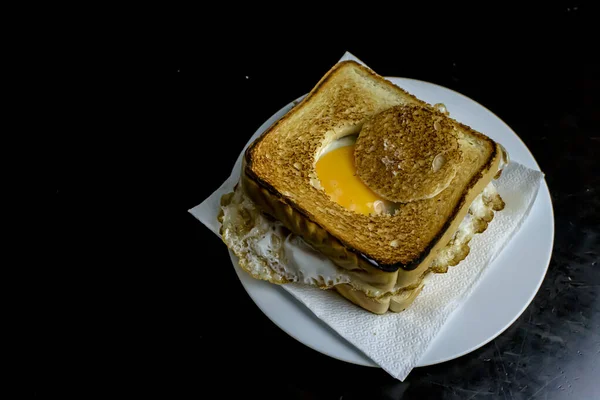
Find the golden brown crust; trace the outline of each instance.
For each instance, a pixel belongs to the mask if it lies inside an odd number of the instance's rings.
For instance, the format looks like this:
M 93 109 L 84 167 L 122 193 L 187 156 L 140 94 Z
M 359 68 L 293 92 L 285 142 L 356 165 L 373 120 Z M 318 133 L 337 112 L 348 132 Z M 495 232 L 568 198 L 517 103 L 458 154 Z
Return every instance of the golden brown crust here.
M 247 149 L 246 156 L 245 176 L 291 210 L 299 214 L 324 231 L 348 253 L 369 262 L 372 267 L 385 271 L 395 271 L 399 268 L 412 269 L 425 262 L 435 249 L 444 246 L 466 212 L 466 207 L 492 178 L 496 172 L 499 160 L 495 143 L 488 138 L 455 121 L 464 158 L 455 179 L 449 188 L 431 199 L 413 202 L 400 207 L 394 216 L 367 216 L 351 212 L 333 201 L 321 190 L 312 183 L 315 177 L 314 166 L 318 152 L 332 140 L 358 131 L 367 118 L 397 104 L 411 104 L 430 107 L 364 67 L 352 62 L 337 64 L 300 104 L 270 128 Z
M 399 271 L 397 285 L 400 289 L 391 291 L 377 298 L 373 298 L 358 290 L 354 290 L 349 286 L 336 288 L 339 294 L 356 304 L 374 313 L 383 314 L 386 303 L 390 311 L 399 312 L 407 308 L 417 297 L 424 285 L 424 278 L 431 273 L 447 273 L 449 266 L 456 266 L 467 257 L 470 252 L 469 243 L 475 233 L 481 233 L 486 230 L 488 223 L 492 220 L 494 215 L 493 211 L 499 211 L 503 209 L 505 203 L 497 192 L 487 195 L 484 191 L 483 200 L 485 207 L 479 214 L 470 216 L 474 230 L 468 230 L 454 236 L 445 247 L 440 250 L 432 264 L 428 267 L 424 264 L 419 265 L 419 269 L 412 271 Z
M 362 181 L 375 192 L 389 201 L 403 203 L 430 198 L 444 190 L 455 176 L 460 163 L 461 154 L 457 138 L 457 133 L 450 119 L 440 112 L 419 106 L 409 105 L 401 105 L 389 108 L 367 120 L 360 131 L 355 148 L 355 156 L 357 172 Z
M 384 292 L 392 289 L 397 282 L 398 270 L 388 272 L 377 268 L 355 252 L 351 251 L 345 247 L 325 229 L 299 213 L 292 207 L 283 202 L 269 191 L 259 185 L 245 174 L 242 174 L 242 183 L 244 191 L 253 202 L 264 212 L 278 220 L 290 230 L 316 249 L 322 252 L 336 264 L 344 269 L 359 282 L 366 284 Z
M 350 253 L 336 242 L 334 238 L 275 197 L 251 180 L 243 177 L 236 192 L 223 195 L 221 199 L 222 210 L 229 209 L 227 218 L 221 213 L 218 220 L 222 222 L 221 233 L 224 241 L 240 259 L 240 266 L 257 279 L 263 279 L 279 284 L 288 282 L 267 266 L 261 256 L 249 251 L 250 247 L 236 245 L 254 229 L 253 221 L 252 210 L 261 210 L 275 216 L 278 221 L 290 227 L 295 234 L 304 237 L 306 241 L 329 256 L 336 264 L 345 269 L 352 278 L 351 283 L 341 287 L 338 292 L 360 306 L 374 313 L 384 313 L 387 305 L 391 311 L 402 311 L 414 300 L 426 275 L 430 273 L 445 273 L 449 266 L 455 266 L 469 254 L 469 242 L 475 233 L 484 232 L 494 215 L 493 211 L 501 210 L 504 206 L 504 202 L 492 185 L 488 185 L 469 210 L 469 214 L 462 223 L 466 224 L 458 231 L 446 246 L 436 253 L 436 257 L 431 264 L 421 263 L 417 269 L 409 271 L 399 270 L 394 273 L 387 273 L 379 270 Z M 245 203 L 238 193 L 241 189 L 252 201 Z M 237 205 L 232 213 L 231 204 Z M 237 219 L 235 215 L 243 217 Z

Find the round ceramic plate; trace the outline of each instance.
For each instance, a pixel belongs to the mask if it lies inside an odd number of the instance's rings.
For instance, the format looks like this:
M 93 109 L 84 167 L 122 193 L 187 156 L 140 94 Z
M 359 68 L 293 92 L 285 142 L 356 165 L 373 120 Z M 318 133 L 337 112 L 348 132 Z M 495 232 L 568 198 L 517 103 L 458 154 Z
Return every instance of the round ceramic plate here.
M 468 353 L 491 341 L 511 325 L 529 305 L 540 287 L 549 265 L 554 237 L 554 221 L 550 195 L 546 182 L 542 181 L 537 197 L 530 213 L 523 225 L 507 246 L 494 261 L 470 297 L 460 306 L 446 323 L 417 365 L 424 366 L 451 360 Z M 315 316 L 311 311 L 278 286 L 252 278 L 239 267 L 236 257 L 230 252 L 238 277 L 254 302 L 274 323 L 291 336 L 308 346 L 324 354 L 345 361 L 366 366 L 377 366 L 371 360 Z M 421 99 L 431 104 L 444 103 L 453 118 L 485 134 L 503 145 L 507 150 L 512 160 L 533 169 L 540 170 L 530 151 L 511 128 L 486 108 L 465 96 L 446 88 L 426 82 L 403 78 L 387 78 L 392 82 Z M 249 143 L 292 108 L 293 102 L 276 113 L 259 128 Z M 511 287 L 511 296 L 507 298 L 501 291 L 503 287 Z M 233 172 L 238 172 L 241 165 L 241 154 Z M 496 300 L 500 297 L 505 298 L 501 303 Z M 496 269 L 493 265 L 502 265 Z

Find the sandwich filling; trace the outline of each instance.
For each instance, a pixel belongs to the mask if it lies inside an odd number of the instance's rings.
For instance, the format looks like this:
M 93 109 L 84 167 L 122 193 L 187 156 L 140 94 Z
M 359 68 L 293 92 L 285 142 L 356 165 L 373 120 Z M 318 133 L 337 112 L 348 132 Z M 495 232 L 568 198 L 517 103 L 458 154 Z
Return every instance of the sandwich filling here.
M 299 282 L 324 288 L 328 288 L 343 283 L 350 283 L 351 277 L 332 262 L 325 256 L 311 247 L 300 238 L 290 232 L 278 221 L 267 218 L 244 192 L 241 185 L 237 186 L 228 204 L 222 206 L 222 223 L 221 232 L 223 240 L 239 259 L 240 266 L 255 278 L 265 280 L 279 284 L 294 282 Z
M 346 136 L 325 147 L 315 165 L 315 169 L 322 189 L 329 195 L 331 199 L 349 210 L 366 215 L 385 212 L 390 209 L 391 204 L 375 193 L 357 176 L 354 155 L 356 136 Z
M 229 200 L 222 207 L 222 239 L 239 258 L 240 266 L 255 278 L 279 284 L 297 282 L 327 289 L 340 284 L 347 283 L 371 297 L 378 297 L 397 294 L 407 286 L 397 285 L 391 291 L 385 292 L 360 281 L 347 271 L 339 267 L 324 255 L 290 232 L 281 223 L 266 217 L 245 194 L 242 187 L 238 185 Z M 459 226 L 455 234 L 446 247 L 442 248 L 432 263 L 432 267 L 425 271 L 424 275 L 430 271 L 443 272 L 448 265 L 454 265 L 468 254 L 468 243 L 474 234 L 482 231 L 481 224 L 490 220 L 493 213 L 495 199 L 499 199 L 494 185 L 490 182 L 483 192 L 478 195 L 471 204 L 468 213 Z M 420 275 L 412 285 L 424 277 Z

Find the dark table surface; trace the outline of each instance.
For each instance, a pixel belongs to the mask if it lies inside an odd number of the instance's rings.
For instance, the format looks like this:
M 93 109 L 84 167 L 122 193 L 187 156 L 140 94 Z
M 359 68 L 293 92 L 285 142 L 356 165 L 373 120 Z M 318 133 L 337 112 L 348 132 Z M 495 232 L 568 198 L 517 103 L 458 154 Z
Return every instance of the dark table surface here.
M 402 399 L 425 398 L 464 399 L 587 399 L 600 398 L 600 173 L 600 67 L 592 58 L 591 23 L 584 7 L 567 5 L 550 8 L 541 17 L 542 25 L 534 29 L 523 28 L 515 36 L 513 21 L 501 23 L 503 36 L 482 24 L 460 37 L 446 29 L 443 39 L 449 47 L 435 45 L 435 34 L 400 44 L 388 25 L 385 36 L 370 35 L 367 40 L 354 30 L 346 35 L 318 36 L 314 39 L 298 34 L 299 28 L 276 19 L 238 25 L 232 40 L 223 33 L 233 26 L 224 24 L 216 32 L 206 28 L 179 31 L 160 44 L 156 54 L 148 60 L 155 67 L 139 97 L 148 96 L 149 109 L 139 115 L 145 123 L 127 122 L 120 130 L 127 138 L 127 152 L 102 161 L 112 178 L 106 178 L 95 168 L 94 188 L 80 189 L 74 169 L 61 167 L 53 204 L 66 232 L 86 224 L 72 210 L 90 213 L 81 200 L 97 197 L 120 216 L 117 222 L 99 206 L 93 223 L 113 232 L 101 242 L 108 248 L 123 248 L 126 255 L 76 256 L 70 260 L 96 266 L 92 277 L 108 285 L 90 295 L 85 287 L 69 288 L 87 299 L 95 296 L 93 317 L 103 322 L 70 331 L 68 338 L 78 337 L 78 347 L 62 337 L 71 362 L 70 371 L 87 368 L 97 360 L 105 366 L 76 374 L 94 380 L 93 388 L 126 385 L 131 394 L 163 390 L 170 394 L 211 398 L 240 397 L 311 399 Z M 308 91 L 347 49 L 382 75 L 415 78 L 448 87 L 479 102 L 505 121 L 522 139 L 538 161 L 550 189 L 555 215 L 555 242 L 549 270 L 536 297 L 521 317 L 496 339 L 469 354 L 438 365 L 414 369 L 404 382 L 399 382 L 380 369 L 357 366 L 330 358 L 296 341 L 273 324 L 252 302 L 236 277 L 224 244 L 186 211 L 203 200 L 226 179 L 242 147 L 255 130 L 277 110 Z M 64 297 L 60 320 L 67 321 L 79 309 Z M 48 386 L 41 384 L 36 391 L 68 386 L 71 381 L 63 376 Z M 315 19 L 308 29 L 327 30 L 331 25 Z M 290 31 L 284 43 L 278 43 L 274 32 Z M 63 152 L 86 165 L 86 156 Z M 128 238 L 131 242 L 112 239 L 112 235 Z M 45 359 L 45 367 L 52 370 L 52 362 Z M 85 238 L 73 239 L 85 247 Z M 48 340 L 40 346 L 52 347 Z

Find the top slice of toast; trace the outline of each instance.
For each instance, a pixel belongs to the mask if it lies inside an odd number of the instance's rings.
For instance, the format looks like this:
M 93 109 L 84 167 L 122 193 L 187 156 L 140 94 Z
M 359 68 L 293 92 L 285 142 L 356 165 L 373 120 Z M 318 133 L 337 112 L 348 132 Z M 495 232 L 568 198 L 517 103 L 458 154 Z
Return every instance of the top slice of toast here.
M 335 202 L 321 189 L 315 170 L 316 161 L 325 147 L 339 138 L 359 132 L 364 122 L 372 116 L 395 105 L 415 105 L 434 110 L 430 105 L 418 99 L 367 68 L 353 61 L 346 61 L 335 65 L 301 102 L 260 136 L 245 152 L 245 174 L 276 197 L 327 231 L 349 249 L 359 254 L 380 269 L 390 272 L 399 268 L 412 269 L 430 259 L 449 241 L 467 212 L 471 202 L 485 187 L 497 173 L 502 153 L 501 147 L 489 138 L 458 122 L 447 117 L 457 130 L 462 159 L 455 177 L 447 188 L 432 198 L 401 204 L 394 215 L 362 215 L 349 210 Z

